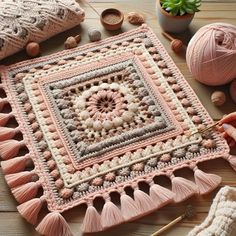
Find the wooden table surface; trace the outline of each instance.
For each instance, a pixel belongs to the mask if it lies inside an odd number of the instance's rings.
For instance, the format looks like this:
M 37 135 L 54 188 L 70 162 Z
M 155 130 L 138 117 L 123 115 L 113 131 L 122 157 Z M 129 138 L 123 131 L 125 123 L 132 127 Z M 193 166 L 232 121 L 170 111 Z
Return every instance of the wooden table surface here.
M 236 110 L 236 105 L 229 99 L 228 86 L 214 88 L 205 86 L 195 81 L 192 77 L 186 65 L 185 57 L 185 53 L 177 55 L 172 52 L 168 41 L 162 36 L 160 27 L 156 18 L 155 7 L 155 0 L 93 0 L 91 4 L 100 12 L 106 8 L 114 7 L 120 9 L 127 15 L 128 12 L 135 11 L 143 13 L 146 18 L 146 22 L 155 32 L 187 80 L 195 91 L 210 114 L 215 120 L 219 119 L 222 115 Z M 200 223 L 206 216 L 213 199 L 218 189 L 208 195 L 203 197 L 197 196 L 193 197 L 182 203 L 169 205 L 151 214 L 133 222 L 124 224 L 105 232 L 92 234 L 98 236 L 108 236 L 112 235 L 133 236 L 145 236 L 149 235 L 181 214 L 184 210 L 187 204 L 191 204 L 196 207 L 197 215 L 192 219 L 184 220 L 166 232 L 161 235 L 168 236 L 185 236 L 195 225 Z M 2 172 L 0 170 L 0 236 L 34 236 L 38 235 L 35 231 L 33 226 L 27 223 L 18 213 L 16 209 L 17 204 L 10 192 L 4 180 Z M 226 22 L 236 25 L 236 0 L 204 0 L 201 7 L 201 11 L 197 13 L 188 31 L 178 36 L 187 44 L 192 35 L 201 27 L 209 23 L 218 22 Z M 62 33 L 47 41 L 41 44 L 42 51 L 42 55 L 46 55 L 63 49 L 63 42 L 69 36 L 80 33 L 82 37 L 81 45 L 88 42 L 87 30 L 91 27 L 95 27 L 101 30 L 103 39 L 104 38 L 136 27 L 131 25 L 125 20 L 122 30 L 114 33 L 110 33 L 104 30 L 101 25 L 97 15 L 89 8 L 81 2 L 81 4 L 85 10 L 86 14 L 86 20 L 79 26 L 66 32 Z M 220 159 L 209 162 L 201 163 L 201 169 L 209 173 L 214 173 L 222 176 L 223 180 L 221 186 L 229 185 L 236 186 L 236 174 L 226 161 Z M 74 232 L 75 236 L 81 235 L 80 228 L 85 209 L 77 208 L 63 214 Z M 227 94 L 227 104 L 221 108 L 214 107 L 210 100 L 211 92 L 217 89 L 222 90 Z M 1 64 L 8 64 L 27 59 L 25 52 L 21 52 L 4 60 Z M 181 171 L 180 176 L 186 176 L 189 174 L 187 170 Z

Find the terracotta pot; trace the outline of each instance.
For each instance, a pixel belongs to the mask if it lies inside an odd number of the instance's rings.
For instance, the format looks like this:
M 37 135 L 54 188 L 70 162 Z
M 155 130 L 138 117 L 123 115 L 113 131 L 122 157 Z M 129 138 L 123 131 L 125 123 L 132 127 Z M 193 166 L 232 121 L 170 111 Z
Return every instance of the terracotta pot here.
M 174 33 L 179 33 L 185 31 L 188 27 L 194 16 L 194 14 L 186 14 L 182 16 L 174 16 L 170 14 L 161 7 L 160 0 L 156 0 L 156 7 L 157 17 L 160 25 L 163 29 L 164 31 Z
M 124 14 L 117 9 L 110 8 L 103 11 L 100 17 L 100 20 L 105 29 L 113 31 L 113 30 L 117 30 L 121 28 L 124 18 Z

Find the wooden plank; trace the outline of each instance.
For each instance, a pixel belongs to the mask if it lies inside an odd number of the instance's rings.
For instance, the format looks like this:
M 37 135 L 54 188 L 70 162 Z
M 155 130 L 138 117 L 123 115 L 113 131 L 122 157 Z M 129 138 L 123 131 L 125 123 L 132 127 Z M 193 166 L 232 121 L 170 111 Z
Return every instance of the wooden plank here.
M 9 189 L 5 181 L 4 176 L 1 170 L 0 173 L 0 184 L 1 188 L 0 195 L 0 212 L 7 212 L 16 211 L 16 202 Z M 1 219 L 0 222 L 1 224 Z

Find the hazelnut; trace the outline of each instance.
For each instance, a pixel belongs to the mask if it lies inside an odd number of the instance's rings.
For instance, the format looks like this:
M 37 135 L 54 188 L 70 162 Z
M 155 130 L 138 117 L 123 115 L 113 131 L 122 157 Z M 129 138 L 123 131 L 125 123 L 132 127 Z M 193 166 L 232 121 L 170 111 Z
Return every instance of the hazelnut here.
M 70 36 L 70 37 L 67 38 L 64 44 L 65 48 L 65 49 L 69 49 L 77 47 L 77 42 L 75 38 L 75 37 Z
M 29 42 L 31 43 L 28 43 L 26 47 L 26 51 L 27 55 L 31 57 L 35 57 L 39 55 L 40 53 L 40 47 L 38 43 L 34 42 Z
M 216 106 L 220 106 L 224 104 L 226 102 L 226 98 L 225 94 L 221 91 L 216 91 L 212 93 L 211 98 L 212 103 Z
M 129 22 L 130 23 L 136 25 L 140 25 L 144 23 L 145 21 L 144 16 L 142 14 L 135 12 L 130 12 L 129 14 L 128 12 L 128 16 L 127 18 Z

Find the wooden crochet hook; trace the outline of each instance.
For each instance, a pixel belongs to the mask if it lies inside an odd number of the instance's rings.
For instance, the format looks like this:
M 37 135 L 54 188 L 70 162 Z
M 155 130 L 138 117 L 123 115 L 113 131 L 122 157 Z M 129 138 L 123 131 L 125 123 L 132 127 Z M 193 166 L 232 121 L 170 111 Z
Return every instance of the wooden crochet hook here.
M 191 135 L 189 136 L 199 133 L 205 133 L 205 132 L 210 130 L 216 127 L 220 122 L 220 119 L 219 121 L 205 128 L 206 129 L 199 130 L 195 132 L 191 133 Z
M 169 40 L 171 41 L 171 49 L 176 53 L 178 53 L 182 50 L 183 46 L 183 42 L 181 40 L 174 38 L 169 34 L 166 32 L 162 32 L 163 36 L 164 36 Z
M 170 228 L 174 225 L 181 221 L 181 220 L 185 218 L 189 218 L 193 217 L 196 213 L 195 210 L 192 205 L 188 205 L 186 208 L 185 213 L 180 216 L 174 220 L 170 222 L 170 223 L 163 227 L 159 230 L 152 234 L 151 236 L 157 236 L 161 234 L 163 232 Z

